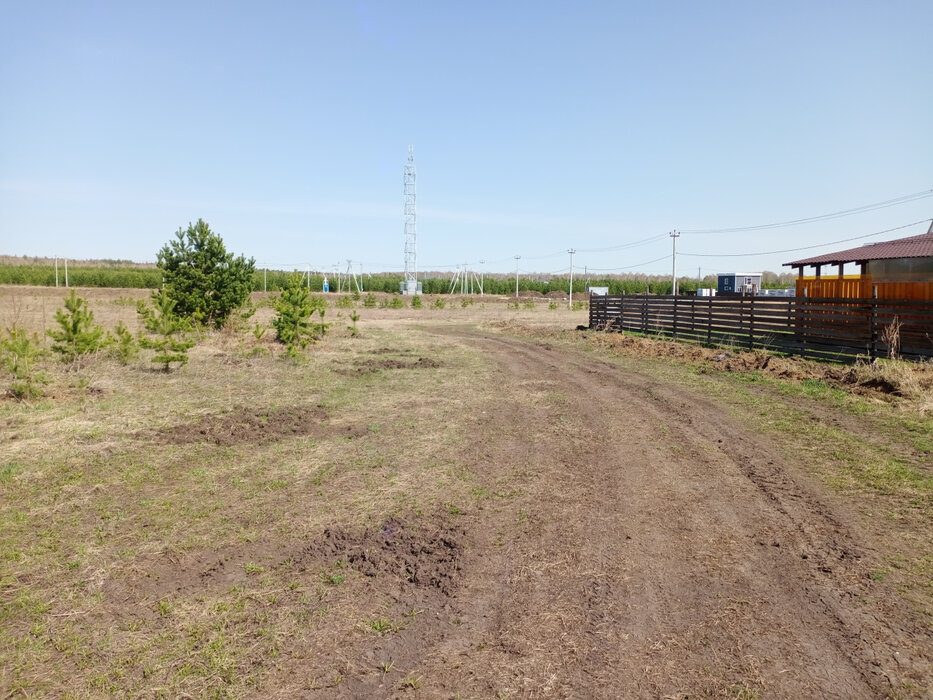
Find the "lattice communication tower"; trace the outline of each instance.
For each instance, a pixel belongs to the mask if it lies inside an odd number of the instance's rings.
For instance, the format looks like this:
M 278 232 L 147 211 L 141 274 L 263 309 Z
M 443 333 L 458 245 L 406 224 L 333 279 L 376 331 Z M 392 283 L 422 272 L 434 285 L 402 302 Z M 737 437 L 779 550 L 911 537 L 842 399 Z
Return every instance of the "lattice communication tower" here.
M 413 146 L 409 144 L 408 160 L 404 168 L 403 182 L 404 196 L 405 244 L 404 252 L 405 260 L 405 276 L 400 285 L 402 294 L 411 295 L 421 294 L 421 286 L 417 280 L 416 253 L 417 224 L 416 209 L 416 172 L 413 154 Z

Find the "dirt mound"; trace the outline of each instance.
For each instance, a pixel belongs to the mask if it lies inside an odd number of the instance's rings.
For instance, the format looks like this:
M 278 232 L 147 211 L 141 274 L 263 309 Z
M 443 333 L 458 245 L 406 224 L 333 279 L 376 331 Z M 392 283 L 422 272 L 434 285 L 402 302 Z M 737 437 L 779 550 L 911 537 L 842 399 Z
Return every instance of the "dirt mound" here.
M 334 370 L 338 373 L 344 375 L 362 375 L 375 373 L 382 370 L 393 369 L 431 369 L 443 366 L 439 362 L 430 358 L 423 357 L 416 360 L 389 359 L 379 360 L 369 360 L 355 363 L 352 367 L 341 368 Z
M 384 355 L 388 354 L 403 355 L 411 354 L 411 351 L 406 349 L 384 348 L 379 348 L 377 349 L 371 350 L 369 354 L 376 355 Z
M 588 341 L 597 346 L 609 348 L 612 352 L 643 357 L 661 357 L 701 364 L 700 372 L 720 371 L 741 373 L 756 372 L 777 378 L 799 381 L 811 380 L 820 381 L 847 391 L 893 399 L 906 398 L 915 400 L 921 398 L 933 388 L 933 364 L 877 360 L 846 366 L 823 363 L 798 357 L 773 355 L 762 351 L 742 351 L 703 347 L 689 343 L 603 332 L 595 333 L 587 332 Z M 529 332 L 525 334 L 542 336 L 542 333 Z
M 561 298 L 566 299 L 568 294 L 560 290 L 553 290 L 544 295 L 549 298 L 556 299 Z
M 221 446 L 228 446 L 246 443 L 268 443 L 282 438 L 300 436 L 322 437 L 336 435 L 355 437 L 366 433 L 366 426 L 335 426 L 328 423 L 326 412 L 318 406 L 309 407 L 293 406 L 265 410 L 242 407 L 225 414 L 205 416 L 196 421 L 178 424 L 144 436 L 164 444 L 212 443 Z
M 449 596 L 460 574 L 460 560 L 463 532 L 455 529 L 445 528 L 429 531 L 413 526 L 400 519 L 393 518 L 374 528 L 357 529 L 336 527 L 325 530 L 321 540 L 310 545 L 304 552 L 304 558 L 315 560 L 344 561 L 351 568 L 367 576 L 386 574 L 397 576 L 417 586 L 434 588 Z

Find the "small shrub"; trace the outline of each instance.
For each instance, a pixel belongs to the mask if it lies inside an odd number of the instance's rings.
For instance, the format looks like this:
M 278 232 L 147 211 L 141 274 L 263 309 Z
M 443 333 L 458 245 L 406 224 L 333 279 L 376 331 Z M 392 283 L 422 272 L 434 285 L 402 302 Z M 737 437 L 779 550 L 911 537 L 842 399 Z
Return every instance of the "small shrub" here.
M 249 321 L 257 310 L 257 306 L 248 298 L 243 306 L 229 314 L 223 324 L 224 331 L 235 334 L 246 331 L 249 327 Z
M 445 300 L 441 298 L 437 298 L 433 303 L 432 307 L 439 309 L 444 309 L 446 306 L 446 302 Z
M 554 310 L 558 309 L 558 305 L 556 301 L 551 301 L 548 306 L 549 310 Z
M 319 315 L 319 322 L 316 326 L 317 335 L 321 340 L 325 337 L 327 329 L 333 324 L 323 322 L 326 312 L 326 308 L 318 308 L 317 311 Z
M 122 321 L 120 321 L 115 328 L 113 334 L 110 338 L 110 353 L 123 365 L 127 365 L 139 356 L 139 345 L 134 337 Z
M 523 308 L 527 310 L 534 310 L 535 308 L 535 303 L 531 301 L 528 301 L 523 303 Z
M 883 328 L 881 332 L 881 340 L 887 346 L 889 359 L 893 360 L 898 359 L 900 350 L 900 340 L 901 322 L 896 314 L 891 323 Z
M 354 308 L 354 299 L 350 296 L 341 296 L 337 298 L 335 303 L 335 307 L 343 309 L 347 309 Z M 357 297 L 359 294 L 357 291 Z
M 364 307 L 369 308 L 375 308 L 377 305 L 377 300 L 375 294 L 371 293 L 367 293 L 363 300 Z
M 318 297 L 312 296 L 309 289 L 303 285 L 300 273 L 294 272 L 289 277 L 283 290 L 275 302 L 275 307 L 277 314 L 271 322 L 276 331 L 276 337 L 278 341 L 285 344 L 287 354 L 294 355 L 298 348 L 305 348 L 313 339 L 314 334 L 310 317 L 323 300 Z
M 142 318 L 146 329 L 151 336 L 141 336 L 139 343 L 142 348 L 154 350 L 155 354 L 150 361 L 163 365 L 163 370 L 169 373 L 172 363 L 187 364 L 188 360 L 187 352 L 196 343 L 186 338 L 186 334 L 190 329 L 190 324 L 187 319 L 179 318 L 174 312 L 175 302 L 165 291 L 160 290 L 152 294 L 153 306 L 149 306 L 146 302 L 140 301 L 136 310 Z
M 349 316 L 351 321 L 351 325 L 347 327 L 350 332 L 351 336 L 356 337 L 359 335 L 359 330 L 357 326 L 360 316 L 358 312 L 354 309 Z
M 23 328 L 14 327 L 6 330 L 6 337 L 0 339 L 0 364 L 10 376 L 11 380 L 10 394 L 16 398 L 22 400 L 41 397 L 42 393 L 41 385 L 48 383 L 47 377 L 36 369 L 36 364 L 44 353 L 38 336 L 34 334 L 30 336 Z
M 416 295 L 412 297 L 411 303 L 411 307 L 421 309 L 423 306 L 422 300 L 420 295 Z
M 86 300 L 78 296 L 73 288 L 70 295 L 64 299 L 65 310 L 57 309 L 55 317 L 60 329 L 56 330 L 49 329 L 45 332 L 53 341 L 52 350 L 60 355 L 63 362 L 75 362 L 79 357 L 97 352 L 106 346 L 108 339 L 104 334 L 104 328 L 94 322 L 94 315 L 88 308 Z

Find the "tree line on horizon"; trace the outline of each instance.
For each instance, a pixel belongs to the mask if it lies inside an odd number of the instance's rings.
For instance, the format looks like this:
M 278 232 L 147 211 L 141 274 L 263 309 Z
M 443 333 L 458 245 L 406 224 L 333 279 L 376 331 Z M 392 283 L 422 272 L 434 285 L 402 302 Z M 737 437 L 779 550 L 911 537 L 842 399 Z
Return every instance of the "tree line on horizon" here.
M 156 289 L 162 284 L 163 274 L 158 267 L 124 267 L 119 265 L 93 266 L 71 263 L 68 268 L 68 285 L 79 287 Z M 670 276 L 633 274 L 629 275 L 590 277 L 574 276 L 574 292 L 584 292 L 588 286 L 609 287 L 610 294 L 634 294 L 638 293 L 669 294 L 671 289 Z M 30 264 L 11 265 L 0 263 L 0 284 L 56 287 L 56 273 L 54 265 Z M 533 275 L 519 276 L 519 290 L 544 293 L 568 290 L 568 275 L 550 276 Z M 280 291 L 286 288 L 292 271 L 254 269 L 251 278 L 251 291 Z M 398 293 L 403 275 L 395 273 L 365 274 L 362 284 L 364 292 Z M 507 295 L 515 293 L 515 276 L 504 274 L 486 274 L 483 280 L 484 294 Z M 420 277 L 424 294 L 447 294 L 451 292 L 451 276 L 441 277 L 441 273 L 426 273 L 433 276 Z M 777 273 L 764 271 L 762 281 L 762 288 L 782 288 L 794 284 L 794 273 Z M 678 277 L 681 292 L 695 291 L 699 287 L 716 288 L 717 281 L 715 275 L 706 275 L 701 282 L 694 278 Z M 311 272 L 310 285 L 312 291 L 321 292 L 325 275 Z M 357 288 L 352 278 L 348 284 L 344 275 L 341 291 L 350 292 Z M 337 292 L 337 277 L 327 274 L 330 292 Z M 58 286 L 65 287 L 64 266 L 58 265 Z M 474 281 L 473 290 L 478 293 L 478 284 Z M 459 283 L 452 293 L 459 294 Z M 301 273 L 307 283 L 307 273 Z
M 165 268 L 159 263 L 140 263 L 124 260 L 101 259 L 69 262 L 67 269 L 67 286 L 82 287 L 155 289 L 165 284 Z M 0 255 L 0 284 L 53 287 L 66 285 L 66 269 L 62 258 L 57 266 L 55 258 Z M 573 279 L 573 293 L 586 291 L 588 287 L 608 287 L 610 294 L 671 294 L 671 276 L 639 273 L 593 276 L 578 272 Z M 401 273 L 383 272 L 348 279 L 346 275 L 298 271 L 311 291 L 322 293 L 326 277 L 330 291 L 399 293 L 399 283 L 405 278 Z M 251 258 L 243 276 L 251 291 L 279 292 L 288 288 L 295 271 L 257 268 Z M 569 274 L 547 275 L 538 272 L 518 277 L 518 291 L 545 293 L 568 290 Z M 452 288 L 453 273 L 425 270 L 419 277 L 424 294 L 459 294 L 460 284 Z M 483 276 L 483 294 L 510 295 L 516 292 L 515 274 L 506 273 L 488 273 Z M 678 277 L 680 292 L 693 292 L 699 288 L 715 288 L 718 284 L 716 275 L 707 275 L 701 280 L 685 276 Z M 765 271 L 762 275 L 762 288 L 782 288 L 794 284 L 794 274 Z M 475 279 L 470 287 L 475 293 L 479 293 L 479 284 Z M 243 255 L 236 259 L 247 265 Z M 198 225 L 208 226 L 200 219 Z

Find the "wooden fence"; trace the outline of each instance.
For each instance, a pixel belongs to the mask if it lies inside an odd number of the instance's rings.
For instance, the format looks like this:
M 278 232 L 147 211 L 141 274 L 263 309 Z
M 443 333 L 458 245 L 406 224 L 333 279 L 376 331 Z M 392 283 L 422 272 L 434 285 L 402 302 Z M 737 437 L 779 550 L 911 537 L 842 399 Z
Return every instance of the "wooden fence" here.
M 922 300 L 933 301 L 933 282 L 874 282 L 870 276 L 853 275 L 840 278 L 836 276 L 796 278 L 796 296 L 819 297 L 823 298 L 836 297 L 862 299 L 872 297 L 895 300 Z
M 798 297 L 696 297 L 640 295 L 594 296 L 590 300 L 589 328 L 601 330 L 620 330 L 659 335 L 682 340 L 747 349 L 763 349 L 835 361 L 852 361 L 857 357 L 888 357 L 892 350 L 902 357 L 917 359 L 933 357 L 933 301 L 877 299 L 853 299 Z

